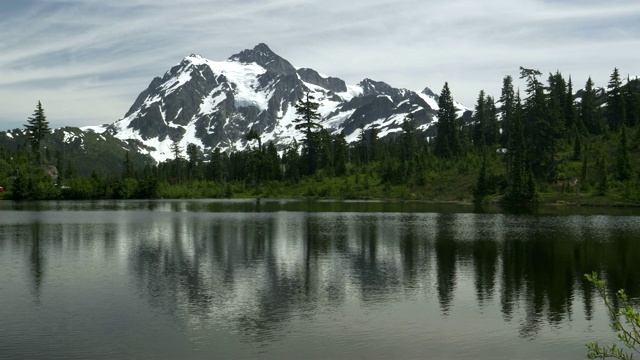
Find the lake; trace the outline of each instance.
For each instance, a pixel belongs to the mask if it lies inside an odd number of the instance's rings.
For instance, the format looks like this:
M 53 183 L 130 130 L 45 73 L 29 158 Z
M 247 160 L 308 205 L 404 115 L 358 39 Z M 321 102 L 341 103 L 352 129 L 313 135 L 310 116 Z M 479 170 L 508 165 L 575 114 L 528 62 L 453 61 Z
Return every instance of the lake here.
M 0 359 L 93 358 L 281 358 L 304 359 L 327 358 L 364 358 L 529 359 L 533 358 L 584 359 L 587 341 L 610 342 L 615 339 L 602 301 L 582 275 L 596 270 L 604 276 L 611 290 L 623 288 L 636 300 L 640 295 L 640 213 L 639 209 L 553 208 L 508 212 L 496 208 L 480 209 L 464 204 L 438 204 L 415 202 L 259 200 L 132 201 L 0 203 Z

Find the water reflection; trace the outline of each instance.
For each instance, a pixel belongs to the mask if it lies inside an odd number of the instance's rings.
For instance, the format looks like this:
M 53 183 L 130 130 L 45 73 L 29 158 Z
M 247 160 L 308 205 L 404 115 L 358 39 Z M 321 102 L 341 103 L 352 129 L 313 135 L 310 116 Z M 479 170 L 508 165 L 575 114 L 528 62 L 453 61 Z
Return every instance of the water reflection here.
M 152 308 L 175 319 L 188 331 L 221 327 L 241 336 L 242 341 L 268 343 L 287 336 L 287 324 L 350 307 L 371 311 L 408 300 L 425 302 L 423 311 L 433 311 L 448 320 L 471 303 L 479 313 L 495 311 L 503 316 L 500 321 L 515 326 L 521 338 L 535 338 L 544 327 L 561 328 L 578 316 L 592 320 L 596 303 L 594 290 L 583 278 L 583 274 L 594 270 L 603 273 L 611 292 L 624 287 L 633 298 L 640 295 L 640 263 L 636 260 L 640 249 L 640 223 L 636 217 L 580 216 L 552 217 L 521 215 L 459 213 L 279 212 L 208 212 L 205 205 L 171 202 L 165 212 L 161 203 L 133 211 L 104 211 L 73 221 L 78 215 L 36 211 L 36 220 L 22 223 L 0 223 L 0 265 L 7 266 L 7 254 L 25 256 L 34 300 L 41 301 L 44 284 L 59 275 L 53 263 L 68 262 L 77 271 L 92 274 L 94 263 L 81 261 L 88 256 L 97 256 L 117 268 L 121 262 L 140 295 Z M 583 313 L 573 310 L 579 305 Z
M 327 306 L 338 306 L 354 296 L 365 305 L 391 302 L 399 296 L 413 296 L 421 289 L 435 289 L 441 313 L 446 316 L 452 311 L 460 286 L 473 285 L 476 303 L 480 308 L 493 304 L 495 293 L 499 294 L 499 306 L 505 320 L 511 321 L 516 310 L 525 315 L 519 318 L 521 337 L 534 337 L 544 323 L 559 325 L 573 316 L 574 297 L 582 298 L 586 318 L 591 319 L 593 308 L 593 290 L 581 275 L 594 270 L 605 272 L 611 289 L 623 287 L 636 297 L 640 289 L 636 274 L 640 269 L 633 257 L 640 249 L 634 236 L 637 226 L 621 220 L 627 228 L 615 226 L 603 239 L 601 227 L 590 224 L 591 219 L 537 218 L 525 219 L 503 215 L 459 214 L 388 214 L 379 216 L 355 214 L 317 214 L 307 213 L 258 216 L 239 215 L 230 217 L 176 217 L 167 231 L 148 235 L 132 249 L 130 265 L 139 283 L 153 304 L 197 322 L 206 319 L 236 323 L 238 330 L 259 340 L 292 317 L 311 314 Z M 567 220 L 579 222 L 576 228 L 567 227 Z
M 30 263 L 31 276 L 33 284 L 34 299 L 39 302 L 40 296 L 40 290 L 44 277 L 45 262 L 43 252 L 41 248 L 40 241 L 41 224 L 39 222 L 35 222 L 30 229 L 31 240 Z

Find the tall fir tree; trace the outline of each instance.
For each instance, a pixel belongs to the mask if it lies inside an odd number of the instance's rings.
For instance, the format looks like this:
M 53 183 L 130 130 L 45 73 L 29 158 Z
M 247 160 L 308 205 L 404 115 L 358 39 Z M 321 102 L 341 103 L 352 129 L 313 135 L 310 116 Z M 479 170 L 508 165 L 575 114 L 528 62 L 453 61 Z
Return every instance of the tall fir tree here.
M 595 165 L 598 177 L 598 181 L 596 185 L 596 188 L 598 195 L 605 195 L 609 188 L 608 173 L 606 166 L 606 161 L 603 151 L 601 155 Z
M 198 170 L 201 164 L 200 153 L 198 146 L 192 143 L 189 143 L 186 148 L 187 156 L 188 160 L 187 164 L 189 172 L 189 180 L 197 179 L 199 178 L 199 174 Z
M 313 174 L 318 167 L 319 137 L 319 131 L 323 126 L 317 121 L 322 117 L 318 111 L 319 103 L 315 102 L 315 98 L 307 92 L 304 98 L 299 100 L 295 106 L 297 118 L 294 121 L 296 130 L 301 130 L 304 135 L 302 157 L 303 162 L 306 166 L 305 171 L 306 174 Z
M 510 136 L 508 141 L 507 150 L 508 159 L 507 163 L 508 191 L 507 199 L 512 202 L 520 202 L 525 200 L 526 187 L 527 163 L 527 152 L 524 134 L 524 128 L 522 120 L 522 107 L 519 95 L 516 98 L 513 116 L 511 126 Z
M 622 124 L 619 137 L 618 148 L 616 159 L 616 166 L 617 180 L 626 181 L 630 179 L 632 174 L 631 164 L 628 147 L 628 141 L 626 131 L 626 126 Z
M 561 73 L 558 71 L 554 74 L 550 74 L 549 79 L 549 91 L 547 105 L 549 109 L 549 116 L 548 120 L 549 124 L 549 135 L 556 140 L 560 139 L 564 134 L 566 129 L 570 129 L 572 124 L 566 117 L 567 107 L 570 102 L 571 96 L 567 92 L 567 85 Z
M 545 167 L 553 162 L 554 147 L 552 131 L 552 125 L 550 113 L 545 94 L 543 85 L 537 77 L 541 75 L 540 71 L 532 69 L 526 69 L 521 67 L 521 79 L 526 79 L 527 86 L 525 92 L 527 96 L 524 101 L 523 107 L 524 113 L 524 131 L 527 135 L 527 146 L 528 150 L 537 155 L 530 159 L 530 164 L 536 172 L 540 175 Z
M 448 83 L 445 82 L 444 86 L 441 92 L 438 103 L 439 108 L 438 113 L 437 131 L 435 139 L 434 151 L 436 155 L 441 158 L 451 158 L 459 155 L 460 151 L 460 145 L 459 132 L 456 115 L 456 110 Z
M 485 93 L 483 89 L 479 93 L 476 105 L 475 106 L 475 111 L 472 117 L 473 122 L 474 126 L 473 131 L 473 143 L 476 147 L 480 148 L 484 148 L 486 144 L 485 134 L 487 125 L 486 120 L 487 113 L 485 107 L 486 104 L 485 99 Z
M 265 178 L 268 180 L 281 180 L 282 176 L 281 169 L 281 161 L 277 149 L 275 145 L 272 141 L 269 141 L 266 146 L 265 157 L 265 162 L 264 166 Z
M 618 131 L 621 126 L 626 123 L 626 117 L 625 98 L 622 92 L 622 83 L 620 77 L 619 70 L 615 67 L 614 70 L 610 77 L 610 80 L 607 87 L 607 108 L 606 112 L 609 129 L 613 131 Z
M 640 80 L 636 79 L 631 79 L 627 76 L 627 83 L 624 87 L 624 97 L 626 112 L 626 120 L 628 128 L 632 128 L 639 124 L 640 124 Z
M 39 101 L 32 117 L 29 117 L 25 125 L 27 138 L 33 152 L 36 156 L 37 161 L 41 162 L 40 147 L 42 141 L 51 131 L 42 106 L 41 102 Z
M 256 141 L 257 147 L 258 150 L 262 151 L 262 146 L 261 137 L 257 130 L 253 129 L 252 127 L 245 135 L 245 139 L 248 141 Z
M 580 118 L 587 131 L 592 134 L 600 134 L 603 132 L 603 128 L 596 101 L 596 93 L 594 88 L 594 84 L 590 76 L 586 83 L 584 91 L 583 90 L 580 106 Z
M 482 202 L 485 197 L 489 195 L 491 191 L 489 181 L 487 174 L 487 165 L 486 152 L 483 156 L 483 161 L 481 167 L 476 184 L 473 191 L 474 199 L 475 202 Z
M 485 101 L 485 110 L 486 114 L 485 119 L 485 132 L 484 136 L 485 138 L 486 144 L 492 146 L 498 144 L 500 139 L 500 127 L 497 116 L 497 110 L 493 96 L 486 96 Z
M 134 177 L 134 173 L 132 161 L 131 162 L 129 150 L 125 152 L 124 166 L 123 179 L 127 178 L 131 178 Z
M 580 187 L 583 191 L 589 189 L 590 185 L 588 175 L 588 168 L 587 155 L 586 151 L 585 151 L 582 158 L 582 164 L 580 182 Z
M 572 79 L 570 76 L 567 85 L 566 98 L 566 102 L 564 107 L 565 119 L 565 128 L 568 130 L 574 127 L 580 132 L 583 133 L 584 129 L 582 124 L 578 121 L 578 117 L 576 115 L 576 110 L 574 101 L 573 86 Z
M 344 132 L 342 132 L 334 136 L 332 143 L 334 160 L 333 158 L 334 168 L 334 172 L 335 176 L 345 176 L 346 172 L 348 160 L 348 153 L 349 149 L 345 137 Z
M 576 131 L 574 140 L 573 159 L 574 160 L 580 160 L 582 153 L 582 145 L 581 138 L 580 134 Z
M 415 121 L 413 114 L 409 114 L 403 121 L 402 128 L 400 159 L 403 171 L 404 179 L 406 180 L 412 178 L 415 174 L 416 169 L 417 145 Z
M 513 78 L 510 76 L 506 76 L 503 80 L 503 85 L 499 101 L 501 104 L 500 110 L 502 130 L 502 134 L 501 141 L 502 145 L 506 147 L 510 136 L 510 129 L 515 109 L 515 93 L 513 85 Z

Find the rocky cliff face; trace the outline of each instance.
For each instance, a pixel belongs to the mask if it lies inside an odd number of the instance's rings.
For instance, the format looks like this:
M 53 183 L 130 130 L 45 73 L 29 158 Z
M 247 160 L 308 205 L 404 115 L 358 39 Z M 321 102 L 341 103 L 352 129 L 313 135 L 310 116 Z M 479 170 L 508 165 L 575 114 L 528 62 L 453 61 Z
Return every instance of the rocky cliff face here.
M 383 82 L 366 79 L 355 85 L 348 85 L 341 79 L 323 75 L 312 69 L 304 68 L 297 69 L 289 62 L 276 54 L 265 44 L 260 44 L 252 49 L 243 51 L 222 62 L 211 61 L 197 55 L 190 55 L 160 77 L 156 77 L 138 97 L 123 118 L 99 130 L 93 126 L 92 131 L 106 131 L 117 138 L 125 140 L 138 140 L 146 146 L 146 152 L 159 162 L 173 157 L 170 147 L 176 141 L 184 150 L 189 143 L 197 144 L 206 155 L 218 146 L 223 150 L 243 149 L 247 144 L 243 136 L 253 128 L 260 134 L 263 142 L 272 141 L 281 149 L 303 135 L 294 129 L 295 104 L 308 91 L 319 103 L 323 127 L 334 133 L 344 132 L 348 142 L 356 141 L 360 128 L 378 127 L 380 137 L 392 136 L 400 131 L 400 126 L 407 115 L 413 114 L 419 130 L 433 133 L 437 112 L 437 96 L 427 88 L 421 93 L 395 88 Z M 461 104 L 458 115 L 471 114 Z

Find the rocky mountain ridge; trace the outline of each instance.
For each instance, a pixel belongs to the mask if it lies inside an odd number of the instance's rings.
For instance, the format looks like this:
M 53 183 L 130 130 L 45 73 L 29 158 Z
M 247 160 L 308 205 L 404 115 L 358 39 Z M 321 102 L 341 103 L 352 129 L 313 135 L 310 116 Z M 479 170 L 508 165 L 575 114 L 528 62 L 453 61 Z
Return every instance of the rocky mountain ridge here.
M 259 44 L 252 49 L 244 50 L 224 61 L 212 61 L 197 55 L 188 56 L 160 77 L 154 78 L 146 89 L 142 91 L 124 117 L 109 125 L 83 128 L 97 133 L 106 132 L 121 140 L 138 140 L 142 145 L 139 150 L 159 162 L 174 157 L 170 147 L 176 142 L 184 151 L 189 143 L 197 145 L 205 155 L 217 147 L 224 151 L 242 150 L 248 145 L 244 135 L 252 128 L 259 133 L 263 143 L 273 141 L 280 149 L 303 137 L 295 128 L 293 122 L 296 117 L 294 104 L 308 92 L 320 103 L 321 124 L 332 133 L 344 132 L 348 142 L 356 141 L 361 129 L 377 128 L 380 137 L 391 136 L 399 132 L 403 120 L 411 113 L 419 130 L 433 134 L 438 108 L 438 97 L 428 88 L 419 93 L 410 90 L 395 88 L 383 82 L 365 79 L 356 85 L 349 85 L 339 78 L 323 75 L 310 68 L 295 68 L 290 62 L 276 54 L 266 44 Z M 471 111 L 458 103 L 459 116 L 470 117 Z

